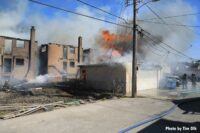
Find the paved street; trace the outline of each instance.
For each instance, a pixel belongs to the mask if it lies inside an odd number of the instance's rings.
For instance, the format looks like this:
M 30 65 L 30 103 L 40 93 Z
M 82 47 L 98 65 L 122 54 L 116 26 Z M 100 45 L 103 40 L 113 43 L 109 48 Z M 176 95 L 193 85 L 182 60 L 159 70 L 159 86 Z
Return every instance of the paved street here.
M 65 132 L 74 133 L 115 133 L 133 124 L 141 121 L 170 108 L 174 105 L 172 102 L 160 100 L 145 98 L 134 98 L 136 99 L 128 98 L 121 99 L 116 99 L 103 101 L 99 101 L 95 103 L 77 106 L 65 108 L 66 109 L 60 109 L 53 111 L 44 113 L 40 113 L 8 120 L 0 120 L 0 132 L 5 133 L 28 133 L 26 132 L 33 133 L 67 133 Z M 175 113 L 166 118 L 173 120 L 180 120 L 186 122 L 195 122 L 200 121 L 200 115 L 194 114 L 196 115 L 192 115 L 184 116 L 179 114 L 183 112 L 178 108 Z M 139 131 L 149 126 L 154 123 L 150 123 L 131 131 L 132 132 Z

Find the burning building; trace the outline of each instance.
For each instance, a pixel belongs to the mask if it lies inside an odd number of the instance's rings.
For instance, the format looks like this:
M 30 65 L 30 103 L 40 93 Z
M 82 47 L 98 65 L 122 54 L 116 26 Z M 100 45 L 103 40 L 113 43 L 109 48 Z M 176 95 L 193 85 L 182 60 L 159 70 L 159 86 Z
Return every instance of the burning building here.
M 132 44 L 132 38 L 131 34 L 125 35 L 127 34 L 119 34 L 111 33 L 108 31 L 102 31 L 101 35 L 97 43 L 103 50 L 100 52 L 105 54 L 99 54 L 99 58 L 95 58 L 95 54 L 99 50 L 91 49 L 84 50 L 84 57 L 86 62 L 84 65 L 80 65 L 80 75 L 81 79 L 85 82 L 86 88 L 90 88 L 95 90 L 112 92 L 116 94 L 119 93 L 128 96 L 132 95 L 132 58 L 131 54 Z M 138 90 L 157 89 L 159 88 L 159 83 L 163 75 L 167 72 L 164 67 L 151 63 L 144 61 L 138 60 L 137 81 L 137 86 Z M 96 60 L 96 62 L 93 61 L 94 57 Z
M 108 63 L 104 64 L 96 64 L 84 65 L 80 65 L 81 79 L 86 82 L 86 87 L 92 89 L 99 91 L 103 91 L 110 92 L 116 94 L 122 94 L 127 96 L 131 96 L 132 92 L 132 70 L 131 63 Z M 161 78 L 162 72 L 162 68 L 158 66 L 155 66 L 151 65 L 151 67 L 139 67 L 138 71 L 137 72 L 137 86 L 138 90 L 157 89 L 159 86 L 159 82 Z
M 130 95 L 131 93 L 131 74 L 122 64 L 116 63 L 114 64 L 98 64 L 84 65 L 80 65 L 80 72 L 81 72 L 80 76 L 83 81 L 86 81 L 86 87 L 92 89 L 99 91 L 104 91 L 113 93 L 117 94 Z
M 31 29 L 30 38 L 30 40 L 17 38 L 5 36 L 0 36 L 0 54 L 1 58 L 0 59 L 0 68 L 1 66 L 0 72 L 0 76 L 4 79 L 19 79 L 17 80 L 30 79 L 35 78 L 36 74 L 36 55 L 37 45 L 37 41 L 35 41 L 35 30 L 33 26 Z
M 83 54 L 82 41 L 82 37 L 79 37 L 78 40 L 78 47 L 77 47 L 70 45 L 65 45 L 53 43 L 45 44 L 40 47 L 39 54 L 40 61 L 39 74 L 42 75 L 47 74 L 55 76 L 58 81 L 63 80 L 63 77 L 65 77 L 69 79 L 72 79 L 77 78 L 78 69 L 77 65 L 83 62 Z

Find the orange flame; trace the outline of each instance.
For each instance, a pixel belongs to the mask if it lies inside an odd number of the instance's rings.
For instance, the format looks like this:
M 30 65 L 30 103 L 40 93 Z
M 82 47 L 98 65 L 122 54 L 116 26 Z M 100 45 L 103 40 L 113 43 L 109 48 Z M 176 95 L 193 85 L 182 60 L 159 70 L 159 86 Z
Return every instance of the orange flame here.
M 115 44 L 118 42 L 126 42 L 131 40 L 133 38 L 129 35 L 119 35 L 112 33 L 112 34 L 107 30 L 103 31 L 102 32 L 103 46 L 105 48 L 115 48 Z
M 120 35 L 112 33 L 111 33 L 107 30 L 103 31 L 102 31 L 101 35 L 102 37 L 102 41 L 103 39 L 101 46 L 105 49 L 112 49 L 113 53 L 112 51 L 112 56 L 115 57 L 117 57 L 121 55 L 122 51 L 122 47 L 116 45 L 118 44 L 118 43 L 131 41 L 132 40 L 132 36 L 130 35 Z

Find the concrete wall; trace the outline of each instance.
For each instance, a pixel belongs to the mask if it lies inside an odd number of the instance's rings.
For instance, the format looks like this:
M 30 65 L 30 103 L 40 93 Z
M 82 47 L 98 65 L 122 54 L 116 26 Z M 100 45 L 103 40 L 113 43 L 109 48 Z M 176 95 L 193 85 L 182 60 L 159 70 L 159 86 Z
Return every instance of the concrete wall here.
M 123 93 L 127 96 L 131 96 L 132 92 L 132 69 L 131 64 L 111 64 L 113 65 L 105 64 L 99 64 L 95 65 L 84 65 L 80 66 L 81 75 L 81 79 L 86 81 L 87 87 L 90 87 L 94 89 L 101 90 L 106 90 L 111 92 L 113 91 L 117 92 L 119 88 L 120 89 L 123 89 Z M 157 89 L 158 87 L 159 82 L 160 78 L 160 70 L 156 69 L 149 70 L 139 69 L 137 72 L 137 89 L 138 91 L 148 89 Z
M 80 66 L 81 76 L 85 81 L 86 79 L 87 86 L 97 90 L 105 90 L 110 92 L 121 93 L 126 94 L 126 84 L 130 82 L 126 78 L 128 77 L 124 66 L 119 64 L 107 65 L 109 64 L 103 65 L 105 64 L 100 64 L 98 65 L 94 65 Z M 84 78 L 84 73 L 87 76 L 85 77 Z

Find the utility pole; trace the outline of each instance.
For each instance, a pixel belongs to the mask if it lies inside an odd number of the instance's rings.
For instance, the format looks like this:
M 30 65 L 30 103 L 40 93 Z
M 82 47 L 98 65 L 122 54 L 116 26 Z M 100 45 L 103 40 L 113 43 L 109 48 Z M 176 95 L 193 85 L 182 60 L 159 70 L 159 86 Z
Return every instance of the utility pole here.
M 125 5 L 128 6 L 133 4 L 133 48 L 132 63 L 132 97 L 136 97 L 137 95 L 137 56 L 136 58 L 137 54 L 137 26 L 136 22 L 137 12 L 140 8 L 147 4 L 151 2 L 156 2 L 161 0 L 150 0 L 145 3 L 144 3 L 139 7 L 137 9 L 137 2 L 142 2 L 138 0 L 133 0 L 133 2 L 134 3 L 130 4 L 130 0 L 125 0 Z
M 137 38 L 136 40 L 137 35 L 135 34 L 137 34 L 136 27 L 137 29 L 136 20 L 137 4 L 137 0 L 133 0 L 133 48 L 132 63 L 132 97 L 136 97 L 137 95 L 137 60 L 136 56 L 137 50 Z

